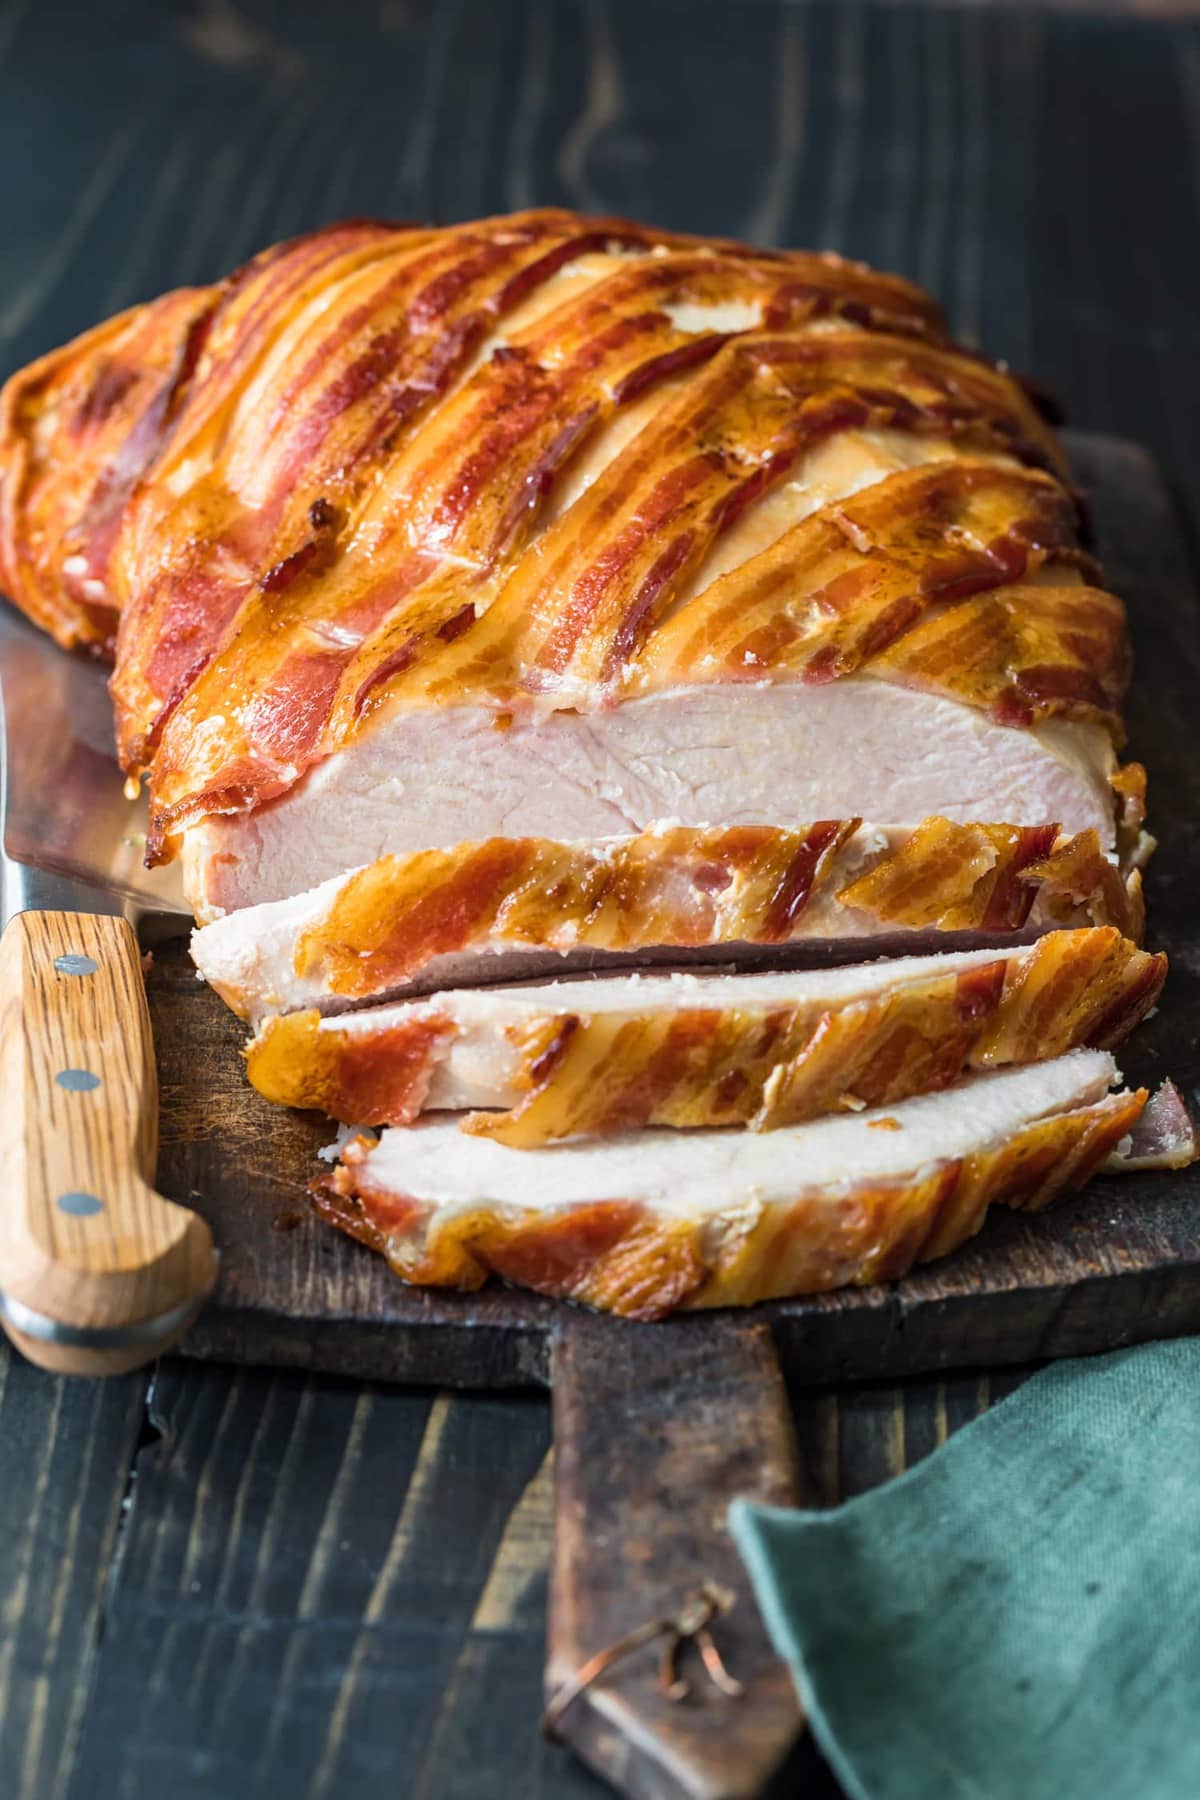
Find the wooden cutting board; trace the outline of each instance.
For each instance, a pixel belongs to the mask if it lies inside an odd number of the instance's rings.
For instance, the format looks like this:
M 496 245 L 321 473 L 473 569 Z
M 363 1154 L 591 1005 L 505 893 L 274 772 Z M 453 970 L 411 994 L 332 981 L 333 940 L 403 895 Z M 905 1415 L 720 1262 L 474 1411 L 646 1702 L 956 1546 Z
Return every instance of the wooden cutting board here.
M 561 1306 L 497 1286 L 473 1297 L 405 1290 L 376 1256 L 309 1216 L 304 1199 L 316 1152 L 333 1135 L 328 1122 L 269 1106 L 247 1086 L 239 1052 L 245 1031 L 195 975 L 182 942 L 158 948 L 149 984 L 162 1091 L 160 1187 L 206 1214 L 223 1253 L 217 1294 L 183 1346 L 191 1354 L 241 1361 L 286 1363 L 377 1378 L 456 1385 L 515 1386 L 549 1381 L 551 1337 Z M 962 1251 L 885 1289 L 858 1290 L 764 1307 L 790 1378 L 816 1382 L 1071 1354 L 1189 1329 L 1200 1322 L 1200 1170 L 1097 1181 L 1085 1195 L 1033 1220 L 995 1210 L 981 1235 Z M 1172 956 L 1164 1004 L 1123 1056 L 1127 1076 L 1152 1084 L 1168 1073 L 1194 1098 L 1200 1072 L 1200 625 L 1178 525 L 1160 478 L 1144 452 L 1121 441 L 1079 435 L 1069 440 L 1078 480 L 1089 494 L 1108 581 L 1129 603 L 1138 666 L 1130 705 L 1131 753 L 1149 764 L 1151 820 L 1162 836 L 1148 881 L 1151 944 Z M 711 1321 L 699 1316 L 650 1327 L 605 1326 L 614 1342 L 635 1334 L 658 1359 L 711 1330 Z
M 971 1245 L 892 1286 L 771 1304 L 744 1315 L 701 1315 L 648 1326 L 598 1318 L 499 1286 L 471 1296 L 406 1290 L 375 1255 L 313 1218 L 304 1195 L 329 1123 L 267 1105 L 246 1084 L 239 1050 L 245 1032 L 194 974 L 181 941 L 157 946 L 148 984 L 162 1087 L 160 1190 L 198 1208 L 210 1221 L 223 1258 L 217 1292 L 183 1345 L 184 1353 L 241 1362 L 270 1362 L 389 1380 L 461 1386 L 554 1386 L 559 1503 L 548 1685 L 707 1577 L 725 1584 L 738 1601 L 716 1629 L 748 1696 L 736 1704 L 698 1681 L 690 1705 L 674 1706 L 656 1689 L 648 1651 L 569 1709 L 563 1734 L 625 1791 L 646 1796 L 756 1794 L 800 1724 L 789 1680 L 767 1644 L 721 1521 L 726 1501 L 738 1492 L 783 1502 L 798 1498 L 785 1382 L 797 1402 L 804 1384 L 1085 1353 L 1200 1328 L 1200 1171 L 1100 1179 L 1081 1197 L 1035 1219 L 997 1209 Z M 1108 584 L 1128 600 L 1137 660 L 1128 752 L 1149 765 L 1152 820 L 1163 836 L 1149 878 L 1150 941 L 1172 957 L 1164 1004 L 1122 1057 L 1128 1079 L 1152 1085 L 1169 1073 L 1195 1103 L 1200 1076 L 1200 622 L 1180 530 L 1160 475 L 1136 445 L 1082 434 L 1069 439 L 1077 479 L 1088 494 Z

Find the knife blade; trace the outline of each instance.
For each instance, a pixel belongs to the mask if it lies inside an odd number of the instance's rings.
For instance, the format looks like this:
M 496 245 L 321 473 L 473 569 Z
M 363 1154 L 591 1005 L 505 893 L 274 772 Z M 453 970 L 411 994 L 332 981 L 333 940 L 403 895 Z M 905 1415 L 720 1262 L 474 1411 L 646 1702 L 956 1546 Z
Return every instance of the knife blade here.
M 151 1359 L 182 1334 L 215 1280 L 216 1258 L 208 1226 L 197 1214 L 158 1195 L 151 1184 L 157 1145 L 157 1082 L 136 925 L 152 936 L 187 928 L 177 877 L 143 869 L 145 803 L 127 798 L 112 748 L 112 717 L 102 670 L 60 650 L 6 605 L 0 604 L 0 1015 L 0 1089 L 6 1130 L 0 1140 L 0 1324 L 30 1359 L 63 1373 L 117 1373 Z

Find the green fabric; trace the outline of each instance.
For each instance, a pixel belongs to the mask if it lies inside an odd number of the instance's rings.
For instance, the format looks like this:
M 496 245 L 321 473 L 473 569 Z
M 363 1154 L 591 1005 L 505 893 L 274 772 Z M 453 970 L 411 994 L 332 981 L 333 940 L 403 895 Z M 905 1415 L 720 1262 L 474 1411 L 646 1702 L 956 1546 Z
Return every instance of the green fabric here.
M 901 1477 L 832 1511 L 796 1512 L 736 1502 L 730 1521 L 773 1639 L 791 1665 L 817 1740 L 852 1800 L 1196 1800 L 1200 1795 L 1200 1340 L 1182 1340 L 1048 1368 Z

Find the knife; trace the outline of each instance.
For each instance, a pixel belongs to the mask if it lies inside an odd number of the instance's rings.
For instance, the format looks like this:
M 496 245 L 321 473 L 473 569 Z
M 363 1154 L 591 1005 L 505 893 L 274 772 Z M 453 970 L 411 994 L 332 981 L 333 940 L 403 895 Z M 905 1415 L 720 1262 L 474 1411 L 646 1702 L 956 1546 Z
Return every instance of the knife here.
M 11 608 L 0 605 L 0 1030 L 0 1323 L 31 1361 L 61 1373 L 114 1374 L 147 1362 L 181 1336 L 215 1281 L 217 1260 L 208 1226 L 197 1214 L 160 1196 L 152 1186 L 157 1146 L 157 1081 L 138 935 L 154 942 L 187 928 L 188 919 L 175 873 L 143 868 L 145 801 L 126 798 L 114 754 L 112 714 L 102 669 L 55 646 Z

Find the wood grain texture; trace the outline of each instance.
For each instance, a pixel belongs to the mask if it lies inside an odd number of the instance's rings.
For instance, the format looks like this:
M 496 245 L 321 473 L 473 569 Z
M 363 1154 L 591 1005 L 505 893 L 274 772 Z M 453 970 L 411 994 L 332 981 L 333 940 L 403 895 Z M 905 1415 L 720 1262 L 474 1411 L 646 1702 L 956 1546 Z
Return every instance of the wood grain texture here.
M 0 1339 L 0 1435 L 5 1473 L 0 1482 L 0 1764 L 5 1800 L 60 1800 L 77 1756 L 79 1737 L 103 1632 L 106 1597 L 112 1578 L 133 1463 L 144 1418 L 145 1376 L 132 1376 L 100 1384 L 49 1377 L 18 1358 Z
M 553 1302 L 494 1286 L 472 1295 L 405 1289 L 379 1258 L 313 1222 L 302 1199 L 317 1148 L 331 1135 L 325 1121 L 275 1108 L 248 1089 L 239 1052 L 242 1030 L 210 992 L 199 989 L 181 948 L 163 947 L 149 981 L 163 1099 L 161 1178 L 171 1193 L 205 1211 L 224 1254 L 218 1289 L 184 1345 L 195 1355 L 287 1362 L 377 1378 L 498 1387 L 550 1380 L 548 1339 L 558 1312 Z M 893 1285 L 776 1303 L 766 1308 L 788 1375 L 821 1382 L 1075 1354 L 1194 1329 L 1200 1324 L 1200 1174 L 1200 1167 L 1180 1174 L 1109 1177 L 1036 1219 L 995 1210 L 979 1237 L 950 1258 L 928 1265 Z M 1191 1095 L 1200 1087 L 1200 958 L 1195 939 L 1194 872 L 1200 865 L 1200 769 L 1192 711 L 1200 683 L 1200 634 L 1186 555 L 1169 498 L 1145 452 L 1116 440 L 1069 437 L 1075 471 L 1088 493 L 1102 557 L 1130 611 L 1140 670 L 1130 704 L 1131 748 L 1149 764 L 1152 806 L 1170 810 L 1148 881 L 1151 947 L 1166 949 L 1172 962 L 1162 1007 L 1121 1052 L 1126 1077 L 1152 1086 L 1169 1074 Z M 683 1354 L 707 1321 L 683 1317 L 659 1324 L 661 1355 Z M 614 1346 L 624 1326 L 611 1320 Z
M 86 1708 L 70 1800 L 128 1800 L 159 1791 L 186 1800 L 291 1794 L 337 1800 L 389 1791 L 433 1797 L 538 1793 L 560 1777 L 568 1759 L 536 1734 L 550 1522 L 549 1417 L 532 1397 L 452 1398 L 311 1378 L 283 1385 L 267 1373 L 165 1364 L 150 1403 L 156 1433 L 139 1454 L 119 1562 L 105 1617 L 105 1644 Z M 559 1792 L 595 1795 L 593 1782 L 568 1776 Z
M 554 1475 L 548 1408 L 534 1395 L 458 1396 L 168 1361 L 155 1380 L 137 1447 L 142 1379 L 96 1386 L 54 1382 L 10 1358 L 0 1399 L 0 1429 L 40 1480 L 37 1517 L 10 1483 L 0 1494 L 6 1548 L 0 1563 L 0 1602 L 23 1619 L 13 1655 L 0 1669 L 0 1742 L 26 1775 L 18 1800 L 136 1800 L 156 1792 L 187 1800 L 276 1800 L 280 1795 L 375 1800 L 381 1789 L 427 1800 L 493 1800 L 509 1794 L 595 1800 L 610 1789 L 538 1733 Z M 963 1375 L 841 1390 L 806 1390 L 797 1419 L 802 1490 L 822 1505 L 853 1496 L 912 1465 L 1022 1378 L 1012 1372 L 1002 1381 Z M 765 1792 L 773 1800 L 835 1800 L 838 1791 L 808 1742 L 797 1747 Z M 39 1738 L 31 1684 L 68 1711 Z M 55 1634 L 59 1587 L 69 1596 Z M 735 1669 L 740 1650 L 718 1633 Z
M 713 1329 L 663 1351 L 654 1327 L 632 1325 L 615 1338 L 602 1321 L 581 1315 L 560 1319 L 554 1334 L 553 1367 L 557 1508 L 545 1692 L 550 1702 L 590 1659 L 658 1616 L 670 1615 L 704 1582 L 717 1583 L 732 1603 L 711 1627 L 723 1661 L 744 1692 L 731 1698 L 706 1679 L 695 1650 L 682 1652 L 678 1670 L 692 1688 L 684 1700 L 672 1701 L 655 1677 L 663 1642 L 650 1644 L 603 1675 L 563 1711 L 556 1732 L 625 1793 L 642 1800 L 751 1800 L 762 1791 L 800 1732 L 800 1715 L 790 1674 L 769 1643 L 725 1521 L 728 1504 L 740 1495 L 783 1506 L 801 1500 L 797 1459 L 786 1396 L 768 1325 L 750 1316 L 714 1319 Z
M 160 1196 L 151 1185 L 156 1156 L 158 1113 L 157 1081 L 138 945 L 133 930 L 122 917 L 29 911 L 14 917 L 0 942 L 0 1088 L 7 1111 L 0 1156 L 6 1201 L 0 1212 L 0 1286 L 6 1299 L 5 1327 L 29 1358 L 64 1373 L 113 1373 L 145 1363 L 177 1338 L 216 1277 L 211 1232 L 199 1215 Z M 131 1347 L 51 1340 L 29 1335 L 18 1307 L 65 1332 L 113 1334 L 128 1326 L 148 1327 L 147 1340 Z

